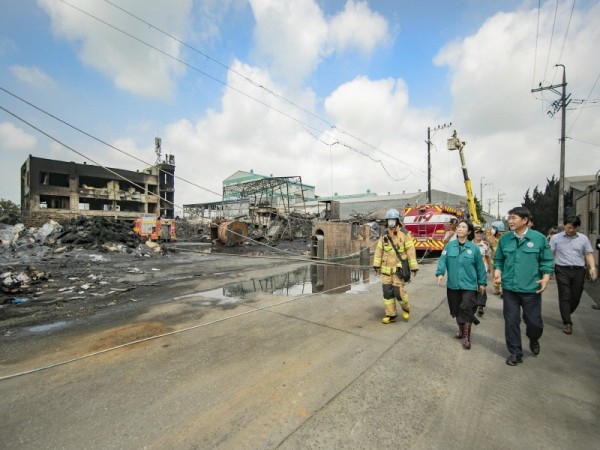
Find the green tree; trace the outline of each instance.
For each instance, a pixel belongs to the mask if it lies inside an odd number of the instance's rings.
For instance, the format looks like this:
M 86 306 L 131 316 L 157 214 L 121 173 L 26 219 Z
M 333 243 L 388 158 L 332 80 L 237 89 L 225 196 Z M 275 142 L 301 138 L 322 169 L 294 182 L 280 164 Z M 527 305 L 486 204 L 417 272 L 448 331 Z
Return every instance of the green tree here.
M 524 197 L 522 205 L 530 210 L 533 216 L 534 225 L 533 228 L 545 234 L 551 227 L 563 224 L 557 224 L 558 208 L 559 180 L 553 175 L 551 179 L 547 179 L 547 184 L 543 192 L 536 185 L 531 196 L 529 188 Z M 569 192 L 564 194 L 564 203 L 565 207 L 572 205 L 572 193 Z
M 0 198 L 0 214 L 10 213 L 15 214 L 19 214 L 20 212 L 20 207 L 13 202 L 9 200 L 2 198 Z
M 483 215 L 483 207 L 479 199 L 475 196 L 474 197 L 474 201 L 476 209 L 476 212 L 481 225 L 485 225 L 486 221 Z

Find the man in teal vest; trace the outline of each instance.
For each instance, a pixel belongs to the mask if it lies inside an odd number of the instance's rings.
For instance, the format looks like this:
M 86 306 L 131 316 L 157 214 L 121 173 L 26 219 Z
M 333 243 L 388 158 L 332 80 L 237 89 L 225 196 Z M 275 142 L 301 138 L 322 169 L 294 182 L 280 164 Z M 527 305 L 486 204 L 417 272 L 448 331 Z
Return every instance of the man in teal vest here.
M 507 348 L 510 354 L 506 361 L 508 365 L 514 366 L 523 362 L 523 353 L 520 328 L 521 308 L 526 327 L 526 334 L 530 341 L 530 351 L 537 356 L 540 352 L 539 340 L 543 332 L 543 322 L 541 314 L 541 296 L 554 270 L 554 261 L 550 246 L 545 236 L 538 232 L 529 228 L 532 218 L 530 211 L 524 207 L 517 207 L 509 210 L 508 223 L 511 231 L 500 238 L 494 258 L 494 282 L 502 282 L 503 312 L 505 323 L 505 337 Z

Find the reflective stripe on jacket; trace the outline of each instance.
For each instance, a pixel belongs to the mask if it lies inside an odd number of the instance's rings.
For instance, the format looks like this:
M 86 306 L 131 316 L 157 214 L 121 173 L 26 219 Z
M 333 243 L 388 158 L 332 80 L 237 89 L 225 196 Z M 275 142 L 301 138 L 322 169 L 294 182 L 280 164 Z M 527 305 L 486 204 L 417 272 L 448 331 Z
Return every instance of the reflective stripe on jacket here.
M 408 259 L 410 270 L 418 270 L 418 264 L 416 258 L 416 253 L 411 233 L 405 233 L 397 226 L 394 230 L 390 230 L 388 239 L 388 232 L 379 238 L 376 246 L 372 266 L 380 268 L 382 274 L 389 275 L 395 273 L 397 269 L 401 264 L 397 257 L 394 247 L 403 259 Z

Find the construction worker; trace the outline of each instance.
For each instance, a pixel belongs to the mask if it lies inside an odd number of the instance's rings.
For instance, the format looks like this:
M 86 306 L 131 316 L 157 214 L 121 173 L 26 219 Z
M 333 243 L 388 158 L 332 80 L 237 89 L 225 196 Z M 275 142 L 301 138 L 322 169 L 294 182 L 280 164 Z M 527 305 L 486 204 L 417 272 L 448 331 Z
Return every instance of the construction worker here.
M 410 307 L 408 294 L 404 288 L 406 282 L 401 278 L 402 266 L 402 260 L 408 261 L 411 274 L 415 277 L 418 270 L 418 265 L 412 237 L 410 233 L 402 228 L 399 212 L 395 209 L 390 209 L 385 215 L 387 230 L 377 241 L 373 262 L 373 267 L 376 273 L 381 275 L 385 312 L 385 317 L 381 320 L 385 324 L 394 322 L 397 316 L 396 299 L 400 304 L 404 321 L 410 319 Z

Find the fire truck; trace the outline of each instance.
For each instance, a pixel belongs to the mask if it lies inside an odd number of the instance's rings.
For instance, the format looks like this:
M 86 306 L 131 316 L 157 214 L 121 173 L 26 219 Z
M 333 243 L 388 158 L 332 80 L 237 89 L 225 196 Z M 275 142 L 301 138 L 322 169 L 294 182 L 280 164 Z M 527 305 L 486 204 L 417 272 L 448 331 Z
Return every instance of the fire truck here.
M 145 214 L 135 219 L 133 229 L 135 233 L 152 241 L 168 241 L 176 239 L 175 221 L 172 219 L 168 219 L 151 214 Z
M 427 204 L 404 208 L 403 225 L 412 235 L 416 252 L 442 252 L 444 245 L 443 240 L 444 236 L 449 229 L 449 221 L 454 218 L 460 220 L 465 217 L 463 210 L 449 206 L 443 205 L 435 205 Z

